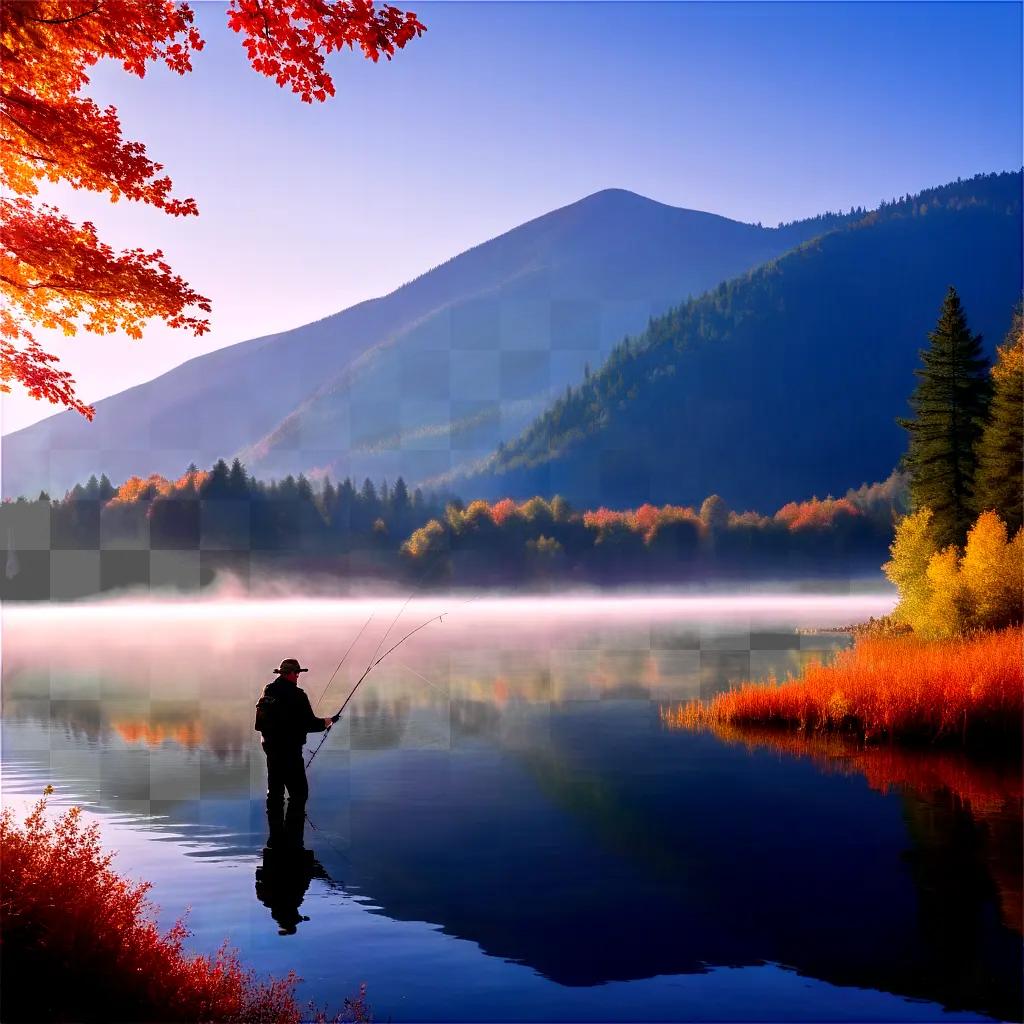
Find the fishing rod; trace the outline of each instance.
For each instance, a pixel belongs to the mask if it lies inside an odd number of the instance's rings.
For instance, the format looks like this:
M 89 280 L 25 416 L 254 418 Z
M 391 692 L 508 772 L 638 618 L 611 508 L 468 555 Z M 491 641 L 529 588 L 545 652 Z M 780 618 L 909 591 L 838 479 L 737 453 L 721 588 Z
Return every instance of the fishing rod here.
M 418 632 L 434 621 L 442 621 L 449 611 L 445 611 L 429 618 L 404 635 L 399 641 L 378 657 L 377 655 L 383 643 L 383 639 L 379 644 L 370 662 L 346 698 L 340 709 L 331 719 L 336 722 L 339 718 L 361 685 L 373 669 L 405 642 Z M 320 742 L 306 763 L 307 770 L 331 731 L 327 729 Z

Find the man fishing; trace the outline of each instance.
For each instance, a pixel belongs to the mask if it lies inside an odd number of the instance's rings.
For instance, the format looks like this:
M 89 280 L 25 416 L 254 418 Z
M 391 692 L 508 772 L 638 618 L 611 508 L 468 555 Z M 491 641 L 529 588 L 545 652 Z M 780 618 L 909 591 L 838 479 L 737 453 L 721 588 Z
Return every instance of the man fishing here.
M 255 729 L 262 734 L 262 746 L 267 758 L 267 815 L 270 834 L 267 846 L 273 848 L 288 847 L 303 849 L 303 827 L 308 790 L 302 751 L 308 733 L 328 730 L 341 714 L 322 719 L 315 715 L 307 695 L 297 684 L 300 673 L 308 671 L 296 659 L 288 658 L 275 671 L 278 677 L 267 685 L 256 706 Z M 287 815 L 284 810 L 284 796 L 286 788 L 288 793 Z

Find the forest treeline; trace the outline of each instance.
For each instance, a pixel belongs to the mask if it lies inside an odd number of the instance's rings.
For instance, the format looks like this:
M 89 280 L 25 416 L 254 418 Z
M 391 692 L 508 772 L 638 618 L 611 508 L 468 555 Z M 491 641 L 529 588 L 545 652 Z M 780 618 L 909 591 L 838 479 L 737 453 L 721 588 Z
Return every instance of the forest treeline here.
M 449 495 L 410 490 L 401 477 L 392 485 L 289 477 L 269 483 L 255 480 L 237 458 L 230 467 L 221 459 L 208 471 L 192 466 L 178 479 L 133 477 L 116 487 L 105 475 L 75 486 L 58 500 L 45 493 L 0 504 L 0 530 L 7 543 L 3 596 L 18 599 L 64 599 L 127 587 L 161 586 L 152 573 L 151 553 L 160 552 L 165 566 L 177 555 L 197 571 L 161 581 L 186 589 L 208 584 L 223 570 L 244 578 L 252 569 L 317 578 L 324 587 L 357 579 L 425 580 L 427 585 L 618 583 L 854 573 L 876 567 L 892 539 L 895 519 L 907 509 L 907 485 L 902 475 L 834 497 L 789 503 L 772 515 L 731 510 L 719 496 L 710 496 L 699 508 L 648 504 L 632 509 L 574 510 L 563 498 L 465 502 Z M 55 581 L 72 563 L 79 565 L 79 578 L 67 586 Z M 93 563 L 72 560 L 94 552 Z
M 599 509 L 577 512 L 562 498 L 515 501 L 448 503 L 443 518 L 435 518 L 413 533 L 401 548 L 407 559 L 426 568 L 438 564 L 438 573 L 455 583 L 488 584 L 524 579 L 610 583 L 633 581 L 668 581 L 786 576 L 847 575 L 878 565 L 870 560 L 890 542 L 894 520 L 907 505 L 906 479 L 894 473 L 887 481 L 848 492 L 847 496 L 789 503 L 772 515 L 734 511 L 717 495 L 709 496 L 699 507 L 647 504 L 628 510 Z

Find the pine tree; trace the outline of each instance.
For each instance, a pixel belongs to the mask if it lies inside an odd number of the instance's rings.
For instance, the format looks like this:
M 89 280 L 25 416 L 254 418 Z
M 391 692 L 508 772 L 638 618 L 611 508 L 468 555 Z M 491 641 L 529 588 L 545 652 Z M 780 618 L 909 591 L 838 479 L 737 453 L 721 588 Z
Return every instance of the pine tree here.
M 329 477 L 325 477 L 323 486 L 320 495 L 320 506 L 325 522 L 331 523 L 335 514 L 337 499 L 337 490 L 332 483 Z
M 930 347 L 919 352 L 924 367 L 914 372 L 920 379 L 910 401 L 915 418 L 897 420 L 910 434 L 909 450 L 905 462 L 910 474 L 911 501 L 913 509 L 931 508 L 935 543 L 941 549 L 951 544 L 962 545 L 973 520 L 974 500 L 973 490 L 976 461 L 975 447 L 981 433 L 990 390 L 987 373 L 988 362 L 982 352 L 980 335 L 971 334 L 957 292 L 950 286 L 936 328 L 929 335 Z
M 248 477 L 246 470 L 240 459 L 236 457 L 233 461 L 228 475 L 227 488 L 232 497 L 241 498 L 247 497 L 249 492 Z
M 221 499 L 229 496 L 229 469 L 224 459 L 219 459 L 215 464 L 200 488 L 200 496 L 204 499 Z
M 106 474 L 105 473 L 100 476 L 98 492 L 100 501 L 105 504 L 111 500 L 117 492 Z
M 992 372 L 993 393 L 989 418 L 977 446 L 977 465 L 974 508 L 980 514 L 988 510 L 995 510 L 1006 525 L 1011 537 L 1020 529 L 1024 520 L 1024 404 L 1024 306 L 1019 305 L 1015 311 L 1011 327 L 1005 342 L 997 351 L 997 360 Z
M 403 477 L 399 476 L 394 486 L 391 496 L 391 510 L 397 522 L 401 523 L 409 510 L 410 504 L 408 489 Z

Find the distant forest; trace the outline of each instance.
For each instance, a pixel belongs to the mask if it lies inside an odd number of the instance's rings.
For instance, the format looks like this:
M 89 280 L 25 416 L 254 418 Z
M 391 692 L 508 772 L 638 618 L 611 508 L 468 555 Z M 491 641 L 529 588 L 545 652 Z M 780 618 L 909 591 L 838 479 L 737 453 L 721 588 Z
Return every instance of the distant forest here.
M 253 479 L 237 459 L 230 467 L 221 459 L 208 471 L 192 466 L 178 479 L 132 477 L 116 488 L 105 475 L 78 485 L 56 501 L 45 493 L 0 504 L 0 530 L 6 542 L 2 597 L 23 600 L 67 600 L 126 589 L 194 591 L 227 574 L 256 591 L 261 582 L 278 577 L 301 579 L 320 592 L 367 580 L 420 581 L 427 586 L 622 584 L 636 582 L 836 575 L 875 572 L 892 539 L 894 519 L 906 510 L 907 482 L 896 472 L 885 482 L 849 491 L 845 496 L 789 503 L 770 516 L 731 510 L 719 496 L 709 496 L 699 509 L 672 505 L 576 511 L 563 498 L 464 502 L 454 496 L 410 490 L 401 478 L 393 483 L 311 481 L 302 476 L 266 483 Z

